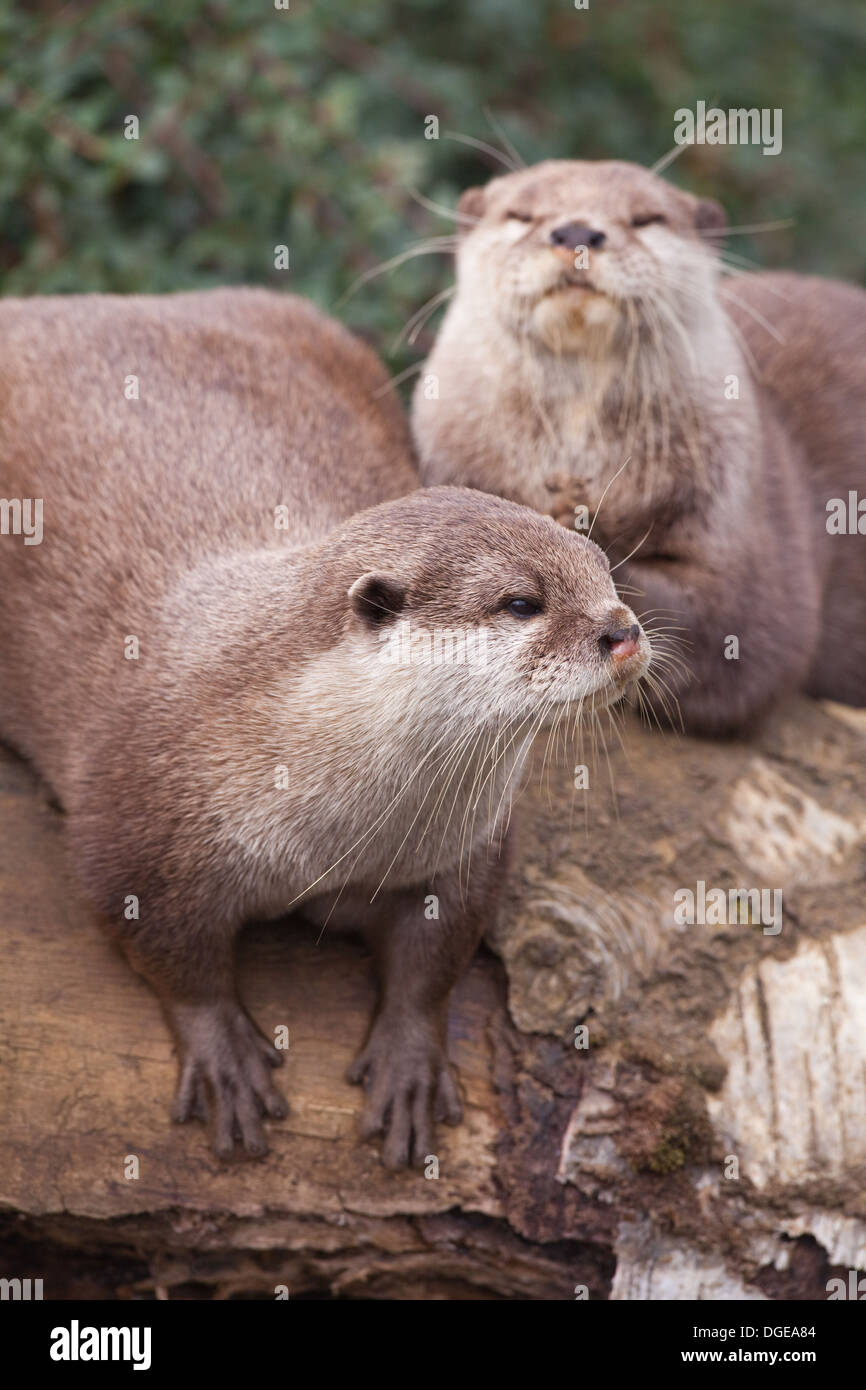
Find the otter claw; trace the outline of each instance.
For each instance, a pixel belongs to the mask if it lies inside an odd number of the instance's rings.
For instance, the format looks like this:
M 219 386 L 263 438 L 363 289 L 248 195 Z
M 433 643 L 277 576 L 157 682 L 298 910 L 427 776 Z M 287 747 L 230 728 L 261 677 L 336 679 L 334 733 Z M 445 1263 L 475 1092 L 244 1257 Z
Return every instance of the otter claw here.
M 384 1134 L 383 1164 L 391 1170 L 411 1165 L 421 1166 L 434 1148 L 436 1122 L 457 1124 L 463 1116 L 459 1096 L 443 1047 L 432 1038 L 409 1041 L 396 1037 L 386 1025 L 379 1025 L 346 1074 L 349 1082 L 364 1085 L 367 1094 L 360 1124 L 361 1138 L 368 1140 L 379 1134 Z
M 238 1006 L 181 1006 L 172 1011 L 181 1051 L 181 1073 L 172 1111 L 172 1119 L 179 1124 L 194 1118 L 213 1124 L 211 1147 L 218 1157 L 227 1158 L 235 1154 L 237 1142 L 243 1154 L 258 1158 L 269 1150 L 262 1117 L 280 1119 L 288 1113 L 287 1103 L 271 1082 L 270 1068 L 284 1062 Z

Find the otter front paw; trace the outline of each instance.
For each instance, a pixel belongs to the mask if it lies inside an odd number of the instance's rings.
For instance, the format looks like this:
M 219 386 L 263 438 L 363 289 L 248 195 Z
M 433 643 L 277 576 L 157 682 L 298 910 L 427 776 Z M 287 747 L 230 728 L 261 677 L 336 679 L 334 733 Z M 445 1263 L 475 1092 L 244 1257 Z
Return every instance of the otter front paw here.
M 366 1140 L 384 1131 L 383 1162 L 388 1169 L 397 1169 L 413 1163 L 422 1167 L 427 1156 L 433 1152 L 435 1123 L 442 1121 L 455 1125 L 462 1119 L 461 1103 L 444 1048 L 426 1028 L 421 1032 L 414 1026 L 381 1018 L 374 1026 L 369 1040 L 347 1072 L 347 1080 L 354 1084 L 363 1083 L 367 1094 L 361 1121 L 361 1135 Z
M 239 1005 L 225 1002 L 212 1005 L 176 1005 L 171 1008 L 171 1018 L 179 1043 L 181 1062 L 179 1083 L 172 1110 L 173 1121 L 183 1123 L 194 1117 L 211 1124 L 211 1147 L 221 1159 L 234 1155 L 236 1139 L 241 1141 L 241 1156 L 259 1157 L 269 1150 L 261 1117 L 284 1118 L 288 1112 L 287 1103 L 273 1085 L 269 1069 L 282 1065 L 283 1058 L 259 1031 Z

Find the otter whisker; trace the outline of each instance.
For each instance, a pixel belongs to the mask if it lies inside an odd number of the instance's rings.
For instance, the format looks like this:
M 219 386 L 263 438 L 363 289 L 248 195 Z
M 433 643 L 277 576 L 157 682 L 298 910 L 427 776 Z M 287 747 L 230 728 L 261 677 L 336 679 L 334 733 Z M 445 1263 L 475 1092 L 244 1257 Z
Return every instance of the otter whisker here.
M 372 827 L 368 827 L 349 848 L 322 873 L 297 894 L 285 906 L 285 913 L 289 912 L 295 903 L 305 896 L 325 878 L 377 829 L 392 811 L 400 797 L 411 784 L 417 774 L 447 736 L 443 734 L 422 758 L 389 803 L 377 818 Z
M 622 734 L 621 722 L 618 718 L 620 711 L 620 705 L 608 705 L 605 712 L 608 716 L 611 728 L 615 735 L 626 763 L 630 766 L 632 765 L 631 755 Z
M 681 711 L 677 697 L 668 688 L 661 678 L 651 671 L 647 671 L 644 678 L 650 688 L 660 701 L 667 717 L 672 725 L 676 722 L 671 713 L 668 701 L 669 695 L 676 708 L 680 730 L 681 734 L 685 732 Z
M 654 628 L 647 623 L 645 629 L 652 644 L 654 656 L 684 663 L 686 659 L 685 648 L 693 648 L 694 644 L 682 629 Z
M 647 686 L 646 691 L 637 690 L 642 715 L 650 722 L 654 721 L 660 733 L 666 733 L 679 722 L 679 731 L 683 732 L 681 712 L 678 699 L 662 679 L 656 675 L 654 671 L 645 673 L 643 678 Z M 648 695 L 651 691 L 654 694 L 668 721 L 667 725 L 662 724 L 657 709 L 649 702 Z M 667 702 L 668 695 L 676 707 L 677 718 L 675 719 Z
M 582 695 L 579 700 L 569 702 L 564 711 L 562 735 L 563 745 L 562 759 L 570 761 L 575 752 L 580 762 L 585 726 L 582 721 L 582 710 L 586 696 Z M 573 788 L 572 802 L 577 789 Z M 557 757 L 559 755 L 557 743 Z
M 485 784 L 488 791 L 488 823 L 490 838 L 488 842 L 488 854 L 497 830 L 497 821 L 494 816 L 493 805 L 493 798 L 495 791 L 496 774 L 499 764 L 513 742 L 513 738 L 503 750 L 502 754 L 496 753 L 502 731 L 498 729 L 493 745 L 488 751 L 485 758 L 485 763 L 489 759 L 491 765 L 484 780 L 479 788 L 472 814 L 472 825 L 470 829 L 470 863 L 471 861 L 471 848 L 474 841 L 474 824 L 478 806 L 484 793 Z M 498 853 L 501 853 L 504 834 L 504 829 L 499 838 Z
M 694 290 L 694 287 L 683 284 L 678 286 L 703 308 L 709 307 L 715 302 L 721 303 L 727 325 L 731 330 L 755 380 L 761 381 L 761 372 L 754 355 L 743 337 L 738 325 L 734 322 L 723 301 L 714 301 L 710 296 L 701 294 Z
M 681 408 L 683 429 L 686 443 L 699 477 L 706 483 L 708 476 L 706 458 L 706 448 L 701 417 L 696 402 L 674 376 L 671 381 L 671 398 L 678 402 Z M 659 304 L 660 316 L 672 324 L 684 347 L 691 372 L 695 378 L 699 375 L 692 342 L 680 318 L 671 305 Z
M 522 157 L 517 150 L 499 121 L 489 107 L 485 105 L 481 109 L 491 127 L 519 168 L 527 168 L 526 164 Z
M 667 461 L 670 436 L 670 398 L 679 399 L 683 407 L 683 425 L 685 440 L 699 476 L 705 476 L 704 450 L 697 410 L 682 390 L 667 358 L 666 363 L 668 378 L 665 389 L 661 394 L 663 422 L 663 437 L 662 462 Z M 683 325 L 671 306 L 651 289 L 648 301 L 659 353 L 664 355 L 664 338 L 663 323 L 667 322 L 678 336 L 685 351 L 685 360 L 692 375 L 697 374 L 693 347 Z
M 570 709 L 570 704 L 563 704 L 556 717 L 554 725 L 555 735 L 553 747 L 553 759 L 559 767 L 567 751 L 566 739 Z M 546 747 L 543 763 L 543 772 L 547 769 L 547 785 L 550 790 L 550 764 L 548 760 L 548 750 Z
M 683 650 L 685 648 L 693 648 L 694 644 L 688 636 L 681 635 L 691 630 L 677 625 L 661 625 L 642 618 L 644 629 L 651 643 L 653 651 L 653 665 L 677 663 L 682 670 L 689 671 Z
M 460 763 L 460 758 L 472 740 L 475 733 L 475 729 L 470 729 L 466 734 L 458 738 L 451 747 L 442 769 L 443 785 L 438 798 L 431 811 L 416 847 L 416 853 L 420 850 L 426 836 L 447 794 L 448 789 Z M 446 771 L 449 775 L 444 781 Z
M 552 742 L 554 735 L 559 729 L 563 715 L 568 706 L 562 704 L 550 725 L 542 759 L 542 764 L 539 779 L 540 783 L 544 785 L 545 772 L 548 772 L 547 783 L 548 804 L 552 805 L 551 796 L 552 796 L 549 777 L 549 765 L 548 761 Z
M 663 465 L 669 455 L 670 445 L 670 420 L 668 399 L 671 388 L 671 373 L 667 347 L 661 323 L 652 299 L 647 295 L 644 306 L 651 337 L 655 362 L 652 366 L 649 357 L 644 362 L 648 384 L 644 391 L 648 406 L 648 418 L 653 422 L 651 459 L 654 467 L 656 460 L 656 433 L 655 424 L 657 417 L 660 424 L 660 435 L 658 441 L 658 457 Z M 651 392 L 653 373 L 658 371 L 662 367 L 666 379 L 662 389 L 658 392 L 654 402 Z M 649 493 L 652 474 L 648 472 L 644 482 L 644 492 Z
M 642 720 L 651 727 L 653 722 L 659 732 L 664 732 L 664 727 L 661 722 L 657 712 L 649 701 L 646 694 L 639 686 L 636 691 L 640 715 Z
M 723 240 L 727 235 L 762 233 L 784 229 L 795 225 L 795 219 L 788 218 L 761 223 L 744 224 L 715 229 L 716 228 L 703 229 L 699 231 L 699 235 L 708 240 L 719 239 Z
M 448 789 L 455 775 L 459 772 L 459 778 L 439 842 L 434 863 L 434 877 L 437 872 L 442 851 L 467 772 L 472 765 L 476 755 L 476 751 L 486 731 L 482 728 L 470 730 L 467 737 L 462 741 L 437 804 L 437 809 L 444 801 Z
M 414 345 L 418 335 L 437 308 L 454 295 L 457 286 L 449 286 L 435 294 L 410 316 L 405 323 L 391 345 L 391 353 L 395 352 L 408 332 L 407 340 L 410 345 Z
M 374 823 L 370 834 L 368 831 L 368 836 L 363 843 L 361 843 L 358 852 L 349 867 L 345 877 L 341 886 L 322 925 L 321 929 L 317 938 L 317 945 L 321 940 L 327 926 L 342 897 L 343 893 L 351 880 L 353 872 L 365 850 L 372 844 L 378 831 L 382 829 L 382 825 Z M 419 808 L 418 815 L 423 808 L 423 805 L 430 790 L 436 785 L 436 781 L 442 766 L 447 763 L 450 758 L 454 745 L 452 742 L 440 759 L 429 788 L 423 799 Z M 397 796 L 386 810 L 387 814 L 385 818 L 387 820 L 395 807 L 400 795 L 399 791 Z M 399 848 L 389 866 L 383 879 L 376 891 L 377 894 L 382 885 L 399 853 Z M 460 742 L 459 739 L 454 742 Z M 373 898 L 377 895 L 374 893 Z M 441 743 L 443 740 L 439 740 Z M 405 790 L 405 787 L 401 791 Z
M 685 625 L 677 624 L 662 625 L 644 612 L 641 616 L 642 624 L 648 637 L 653 638 L 657 636 L 668 636 L 680 633 L 685 634 L 692 630 Z M 691 646 L 690 639 L 684 636 L 678 639 Z
M 663 672 L 668 673 L 681 685 L 687 685 L 693 677 L 693 671 L 688 662 L 671 650 L 664 650 L 662 646 L 658 646 L 653 663 L 653 673 Z
M 642 546 L 649 536 L 654 526 L 654 521 L 647 530 L 641 539 L 628 555 L 621 560 L 615 565 L 611 566 L 611 573 L 630 560 Z
M 680 643 L 684 645 L 693 646 L 689 639 L 679 635 L 689 630 L 681 627 L 651 627 L 642 617 L 642 622 L 646 634 L 652 642 L 659 642 L 659 651 L 663 650 L 663 643 L 670 641 Z
M 654 673 L 662 672 L 670 675 L 671 679 L 681 686 L 688 685 L 693 677 L 693 670 L 689 663 L 673 651 L 664 650 L 660 643 L 657 648 L 653 666 Z
M 616 473 L 610 479 L 604 489 L 594 514 L 587 536 L 587 540 L 591 539 L 592 531 L 600 513 L 602 505 L 609 490 L 622 473 L 630 461 L 632 456 L 630 454 L 620 466 Z
M 411 198 L 427 210 L 453 221 L 476 225 L 482 220 L 459 211 L 455 208 L 450 208 L 427 197 L 411 187 L 406 190 Z
M 604 753 L 608 775 L 608 779 L 611 796 L 611 800 L 615 817 L 619 823 L 620 817 L 616 786 L 609 750 L 606 741 L 603 737 L 600 726 L 598 712 L 595 707 L 594 697 L 591 712 L 592 721 L 597 735 L 597 741 L 601 746 Z
M 528 333 L 525 329 L 520 338 L 520 344 L 524 359 L 529 368 L 524 376 L 529 386 L 533 405 L 551 444 L 556 449 L 559 444 L 559 439 L 552 425 L 542 402 L 541 396 L 538 390 L 535 375 L 536 358 L 528 337 Z
M 362 273 L 351 285 L 338 302 L 341 306 L 365 284 L 377 277 L 420 255 L 450 253 L 456 247 L 458 239 L 454 234 L 427 239 L 423 242 L 410 247 L 386 261 Z
M 484 772 L 491 750 L 495 745 L 495 738 L 492 743 L 488 741 L 481 759 L 477 765 L 474 778 L 467 794 L 460 830 L 460 840 L 458 858 L 462 871 L 463 857 L 468 835 L 468 851 L 466 859 L 466 880 L 468 888 L 471 871 L 472 848 L 474 840 L 474 829 L 477 811 L 486 783 Z
M 504 798 L 507 792 L 509 797 L 503 839 L 509 828 L 513 809 L 513 796 L 512 783 L 516 770 L 521 767 L 525 751 L 530 748 L 546 717 L 550 701 L 539 713 L 537 720 L 526 737 L 508 775 L 497 810 L 497 819 Z
M 492 743 L 487 744 L 466 799 L 460 827 L 460 838 L 458 856 L 458 877 L 462 887 L 464 867 L 464 849 L 467 843 L 468 832 L 468 852 L 465 859 L 466 887 L 468 889 L 471 873 L 471 864 L 475 817 L 487 779 L 482 775 L 496 743 L 495 738 Z M 492 826 L 488 826 L 489 844 L 494 832 Z
M 370 838 L 366 838 L 360 845 L 358 852 L 347 869 L 346 875 L 332 903 L 329 911 L 322 924 L 317 940 L 317 944 L 319 944 L 330 921 L 336 909 L 337 908 L 345 890 L 351 880 L 355 868 L 365 850 L 369 848 L 375 838 L 376 833 L 383 827 L 374 822 L 371 832 L 367 832 Z M 448 757 L 448 750 L 446 750 L 446 754 L 442 756 L 446 758 Z M 435 785 L 435 775 L 431 785 Z M 391 866 L 391 864 L 386 872 L 386 878 Z M 393 809 L 393 802 L 392 804 L 390 809 Z M 332 868 L 337 866 L 335 863 Z M 386 807 L 386 811 L 390 810 Z M 360 843 L 356 840 L 356 844 Z M 329 869 L 326 873 L 331 871 Z M 423 806 L 423 800 L 422 802 L 422 808 Z M 341 861 L 337 861 L 338 864 Z M 320 880 L 316 880 L 317 883 Z M 400 793 L 398 793 L 399 798 Z M 388 816 L 386 816 L 387 821 Z
M 477 149 L 498 160 L 512 172 L 518 172 L 521 166 L 491 145 L 474 137 L 451 131 L 442 131 L 443 137 L 457 141 Z
M 500 752 L 496 753 L 500 735 L 498 731 L 491 753 L 491 766 L 484 783 L 490 787 L 489 800 L 492 802 L 495 775 L 500 764 L 514 745 L 521 730 L 533 717 L 534 711 L 530 711 L 513 730 L 509 739 Z M 490 816 L 489 820 L 492 827 L 498 823 L 501 804 L 501 799 L 495 813 Z M 545 711 L 547 705 L 542 705 L 542 716 Z M 479 795 L 483 793 L 483 786 Z M 508 723 L 514 723 L 511 719 Z
M 586 696 L 582 695 L 576 705 L 571 724 L 571 740 L 575 750 L 577 764 L 585 767 L 583 750 L 586 725 L 582 718 L 583 707 Z M 574 807 L 578 788 L 573 783 L 569 821 L 570 827 L 574 825 Z M 583 806 L 584 830 L 588 829 L 589 821 L 589 811 L 588 798 L 584 795 Z
M 421 813 L 428 798 L 436 785 L 435 776 L 431 781 L 406 832 L 396 850 L 370 900 L 372 904 L 385 882 L 391 869 L 396 862 L 410 835 Z
M 476 749 L 487 731 L 483 725 L 477 732 L 469 750 L 468 755 L 463 765 L 459 780 L 453 796 L 447 819 L 442 834 L 437 852 L 436 865 L 438 866 L 439 858 L 443 849 L 446 836 L 456 809 L 467 773 L 472 765 Z
M 648 614 L 668 615 L 670 617 L 677 617 L 682 616 L 682 610 L 677 608 L 672 608 L 665 606 L 655 606 L 644 611 Z
M 786 344 L 786 338 L 752 305 L 743 302 L 728 289 L 725 296 L 736 304 L 738 308 L 749 314 L 752 319 L 762 327 L 781 345 Z
M 746 257 L 741 254 L 736 254 L 726 248 L 720 248 L 715 253 L 721 265 L 723 276 L 737 278 L 749 278 L 752 274 L 762 272 L 765 268 L 753 258 Z M 783 301 L 788 297 L 778 287 L 768 284 L 764 279 L 762 288 Z
M 546 714 L 549 702 L 543 702 L 540 711 L 531 711 L 522 719 L 513 732 L 508 743 L 499 755 L 495 764 L 491 767 L 490 776 L 494 774 L 499 764 L 510 748 L 514 746 L 520 732 L 527 724 L 531 724 L 530 734 L 526 736 L 520 748 L 513 761 L 511 769 L 506 778 L 495 812 L 493 824 L 499 825 L 503 801 L 508 791 L 511 779 L 516 768 L 520 765 L 526 749 L 530 746 Z M 504 831 L 500 838 L 500 846 L 504 838 Z
M 379 399 L 389 392 L 394 389 L 411 376 L 420 372 L 426 364 L 422 361 L 409 366 L 394 377 L 390 378 L 388 382 L 371 394 L 370 399 L 375 400 Z
M 650 168 L 649 172 L 655 175 L 659 175 L 673 162 L 678 158 L 689 145 L 688 143 L 676 144 L 654 163 Z

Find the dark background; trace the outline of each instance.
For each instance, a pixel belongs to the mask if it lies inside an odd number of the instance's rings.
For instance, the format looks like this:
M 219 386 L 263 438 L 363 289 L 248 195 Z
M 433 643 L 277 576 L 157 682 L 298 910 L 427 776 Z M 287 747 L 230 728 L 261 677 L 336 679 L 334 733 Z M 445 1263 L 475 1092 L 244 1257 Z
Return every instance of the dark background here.
M 272 0 L 53 3 L 0 1 L 0 290 L 7 295 L 95 290 L 152 292 L 236 282 L 269 283 L 310 295 L 367 335 L 398 370 L 418 357 L 429 337 L 395 353 L 391 346 L 409 316 L 449 281 L 448 254 L 415 257 L 340 301 L 360 272 L 453 225 L 413 201 L 410 188 L 452 207 L 461 188 L 485 180 L 498 166 L 493 158 L 444 134 L 453 131 L 503 147 L 499 124 L 528 164 L 545 156 L 616 157 L 652 164 L 673 145 L 674 110 L 697 103 L 783 109 L 783 151 L 766 157 L 759 147 L 693 147 L 670 166 L 669 178 L 724 201 L 734 224 L 793 217 L 792 228 L 731 239 L 730 249 L 753 262 L 863 279 L 866 190 L 866 7 L 853 0 L 733 0 L 595 0 L 582 12 L 569 0 L 292 0 L 289 11 L 276 10 Z M 291 270 L 273 270 L 274 245 L 290 246 Z M 141 139 L 124 139 L 124 116 L 140 119 Z M 424 139 L 426 115 L 439 116 L 440 140 Z

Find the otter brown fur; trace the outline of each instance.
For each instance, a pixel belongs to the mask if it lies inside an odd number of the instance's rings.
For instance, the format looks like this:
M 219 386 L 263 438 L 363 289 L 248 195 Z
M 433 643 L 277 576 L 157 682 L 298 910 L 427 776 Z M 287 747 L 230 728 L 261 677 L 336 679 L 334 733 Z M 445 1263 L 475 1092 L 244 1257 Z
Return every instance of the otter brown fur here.
M 747 274 L 721 282 L 718 252 L 726 217 L 717 203 L 681 192 L 643 168 L 620 162 L 549 161 L 467 191 L 460 200 L 457 290 L 415 392 L 413 425 L 424 482 L 465 484 L 514 498 L 571 524 L 596 517 L 592 532 L 615 562 L 616 575 L 638 614 L 659 627 L 657 651 L 687 729 L 721 735 L 746 726 L 787 690 L 798 689 L 859 705 L 866 703 L 866 538 L 828 532 L 828 503 L 866 494 L 866 292 L 837 282 L 781 273 Z
M 367 1081 L 364 1135 L 385 1129 L 384 1160 L 394 1166 L 430 1152 L 435 1118 L 459 1119 L 459 1100 L 444 1051 L 448 997 L 495 906 L 510 789 L 537 721 L 582 700 L 606 704 L 645 667 L 647 643 L 616 594 L 601 550 L 530 511 L 475 491 L 417 488 L 405 422 L 392 398 L 370 401 L 388 378 L 372 352 L 301 299 L 262 292 L 235 290 L 150 298 L 74 297 L 0 303 L 0 490 L 7 499 L 43 499 L 42 543 L 0 536 L 0 733 L 41 772 L 65 808 L 72 863 L 131 961 L 158 991 L 178 1045 L 181 1069 L 174 1118 L 210 1118 L 216 1153 L 265 1150 L 263 1117 L 286 1113 L 269 1073 L 281 1054 L 257 1031 L 236 995 L 232 944 L 242 922 L 299 909 L 314 921 L 365 931 L 381 969 L 381 1005 L 350 1079 Z M 384 641 L 397 625 L 484 631 L 484 666 L 386 662 Z M 424 913 L 435 893 L 439 914 Z

